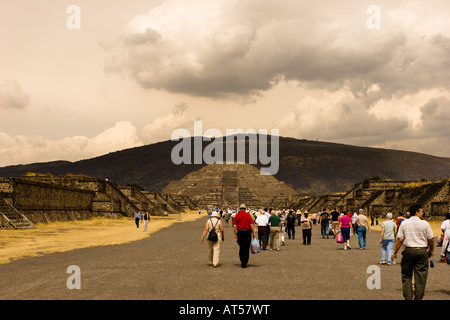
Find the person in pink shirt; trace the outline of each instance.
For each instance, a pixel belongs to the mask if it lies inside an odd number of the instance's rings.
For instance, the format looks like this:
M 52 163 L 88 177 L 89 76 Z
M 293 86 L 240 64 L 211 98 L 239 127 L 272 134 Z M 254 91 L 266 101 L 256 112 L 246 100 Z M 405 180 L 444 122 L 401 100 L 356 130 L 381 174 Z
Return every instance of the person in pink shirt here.
M 352 222 L 351 218 L 346 215 L 342 215 L 339 220 L 339 228 L 344 240 L 344 250 L 351 249 L 350 244 L 350 232 L 353 232 Z

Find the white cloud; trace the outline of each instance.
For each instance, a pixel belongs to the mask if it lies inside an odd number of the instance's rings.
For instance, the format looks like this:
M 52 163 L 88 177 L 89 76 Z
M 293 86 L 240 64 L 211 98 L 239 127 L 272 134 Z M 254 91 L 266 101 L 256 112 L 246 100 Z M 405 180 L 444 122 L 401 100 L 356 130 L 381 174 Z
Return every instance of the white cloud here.
M 60 160 L 64 160 L 75 161 L 98 156 L 111 152 L 132 147 L 141 146 L 142 143 L 138 137 L 136 128 L 130 123 L 125 121 L 117 122 L 114 127 L 109 128 L 92 138 L 81 136 L 68 137 L 60 140 L 51 140 L 40 137 L 34 137 L 19 135 L 12 137 L 0 132 L 0 166 L 5 166 L 15 164 L 22 164 Z
M 184 128 L 189 130 L 193 125 L 194 118 L 188 115 L 187 111 L 188 107 L 186 103 L 181 103 L 183 104 L 178 105 L 169 113 L 165 115 L 155 118 L 152 122 L 145 125 L 141 133 L 142 139 L 147 144 L 161 141 L 170 140 L 173 131 L 180 128 Z
M 279 81 L 293 81 L 331 90 L 348 89 L 357 97 L 365 97 L 367 102 L 373 103 L 384 97 L 390 98 L 415 92 L 420 89 L 443 87 L 450 81 L 450 76 L 447 71 L 450 66 L 450 39 L 446 27 L 450 12 L 443 13 L 442 7 L 449 7 L 445 1 L 437 1 L 431 10 L 428 2 L 412 6 L 409 1 L 381 1 L 383 23 L 380 31 L 368 30 L 365 22 L 367 5 L 359 1 L 333 3 L 318 0 L 312 5 L 295 0 L 274 1 L 270 0 L 249 1 L 167 0 L 161 5 L 131 20 L 120 38 L 118 48 L 110 53 L 110 58 L 106 65 L 106 70 L 128 75 L 144 88 L 153 88 L 195 96 L 218 97 L 235 97 L 241 95 L 258 95 L 272 88 Z M 370 90 L 374 85 L 378 87 L 377 91 Z
M 23 109 L 28 105 L 30 100 L 30 96 L 22 90 L 21 85 L 15 80 L 5 80 L 0 86 L 0 108 Z

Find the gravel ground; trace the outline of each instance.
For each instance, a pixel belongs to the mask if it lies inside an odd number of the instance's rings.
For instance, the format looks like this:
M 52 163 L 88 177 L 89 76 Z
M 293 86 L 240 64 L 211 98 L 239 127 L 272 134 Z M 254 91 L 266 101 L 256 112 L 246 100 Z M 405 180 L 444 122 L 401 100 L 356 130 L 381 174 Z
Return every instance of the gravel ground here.
M 367 250 L 359 250 L 356 236 L 351 237 L 352 250 L 344 251 L 342 244 L 337 244 L 333 238 L 322 239 L 318 225 L 313 226 L 311 246 L 302 245 L 301 229 L 297 226 L 296 239 L 287 239 L 279 251 L 264 251 L 250 256 L 249 267 L 243 270 L 240 266 L 237 244 L 234 240 L 231 226 L 225 229 L 225 240 L 222 244 L 219 267 L 215 269 L 208 264 L 208 244 L 199 242 L 207 217 L 194 221 L 175 224 L 159 231 L 145 239 L 126 244 L 88 248 L 18 260 L 0 266 L 0 299 L 7 300 L 187 300 L 387 300 L 402 300 L 400 265 L 380 266 L 381 249 L 379 243 L 379 231 L 368 232 Z M 437 247 L 435 253 L 435 267 L 430 269 L 424 300 L 450 300 L 450 266 L 439 262 L 438 256 L 441 248 Z M 67 272 L 68 267 L 74 265 L 79 266 L 81 289 L 69 289 L 67 283 L 72 274 Z M 373 280 L 379 274 L 379 283 Z M 378 288 L 368 288 L 378 283 Z

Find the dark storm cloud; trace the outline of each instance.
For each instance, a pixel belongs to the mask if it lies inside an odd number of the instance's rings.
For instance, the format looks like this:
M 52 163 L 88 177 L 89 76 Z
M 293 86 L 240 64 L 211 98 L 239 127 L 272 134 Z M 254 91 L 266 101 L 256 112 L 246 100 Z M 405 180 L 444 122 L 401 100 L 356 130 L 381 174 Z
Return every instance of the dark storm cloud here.
M 271 88 L 280 81 L 296 81 L 307 86 L 332 90 L 350 89 L 356 97 L 364 97 L 370 105 L 379 99 L 405 95 L 418 90 L 439 87 L 450 80 L 449 72 L 442 66 L 449 66 L 449 38 L 441 34 L 430 35 L 410 34 L 389 24 L 376 34 L 365 26 L 364 4 L 353 7 L 318 1 L 317 6 L 308 5 L 300 1 L 274 1 L 209 2 L 209 7 L 200 6 L 185 12 L 187 4 L 177 1 L 168 1 L 164 12 L 169 18 L 163 24 L 160 11 L 154 10 L 138 21 L 142 29 L 128 34 L 121 39 L 124 51 L 106 65 L 106 70 L 127 74 L 144 88 L 153 88 L 196 96 L 217 97 L 244 95 L 257 95 Z M 381 89 L 376 92 L 368 92 L 374 83 Z M 198 5 L 202 1 L 194 1 Z

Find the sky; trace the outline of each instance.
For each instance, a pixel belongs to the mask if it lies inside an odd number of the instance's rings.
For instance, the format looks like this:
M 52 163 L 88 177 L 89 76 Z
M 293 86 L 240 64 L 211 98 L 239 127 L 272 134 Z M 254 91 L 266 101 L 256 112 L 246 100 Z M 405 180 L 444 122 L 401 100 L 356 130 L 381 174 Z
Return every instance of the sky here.
M 194 120 L 201 120 L 203 130 L 279 130 L 279 136 L 411 151 L 450 158 L 450 2 L 446 0 L 327 0 L 165 0 L 1 0 L 0 5 L 0 166 L 59 160 L 78 161 L 125 149 L 168 140 L 176 129 L 184 128 L 193 133 Z

